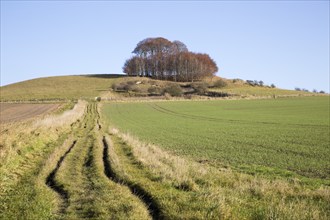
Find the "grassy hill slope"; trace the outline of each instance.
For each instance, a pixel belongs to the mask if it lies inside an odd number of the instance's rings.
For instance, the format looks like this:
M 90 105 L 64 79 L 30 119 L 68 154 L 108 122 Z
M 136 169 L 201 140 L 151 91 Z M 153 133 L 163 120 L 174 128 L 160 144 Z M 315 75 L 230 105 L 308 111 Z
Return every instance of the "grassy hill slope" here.
M 115 78 L 117 78 L 121 75 L 86 75 L 84 76 L 61 76 L 41 78 L 34 79 L 21 82 L 1 87 L 1 96 L 0 101 L 8 101 L 21 100 L 25 101 L 36 100 L 67 100 L 83 98 L 92 98 L 100 94 L 101 92 L 109 90 Z
M 155 84 L 159 87 L 165 87 L 169 82 L 150 79 L 151 78 L 131 77 L 126 77 L 122 75 L 110 74 L 102 74 L 98 75 L 87 75 L 65 76 L 60 76 L 40 78 L 25 81 L 4 86 L 0 88 L 1 90 L 0 101 L 37 101 L 66 100 L 91 99 L 102 94 L 110 90 L 111 87 L 114 82 L 118 83 L 130 81 L 132 82 L 139 92 L 130 92 L 130 95 L 135 94 L 139 97 L 139 93 L 148 94 L 147 89 Z M 248 85 L 242 80 L 239 81 L 224 79 L 228 84 L 222 88 L 210 88 L 210 91 L 223 92 L 240 97 L 254 97 L 291 96 L 320 95 L 301 91 L 287 90 L 282 89 Z M 220 79 L 219 77 L 214 77 L 211 79 L 206 79 L 207 83 L 211 84 Z M 134 84 L 139 81 L 142 81 L 142 84 L 136 85 Z M 125 93 L 116 94 L 120 96 L 125 95 Z M 185 83 L 180 83 L 180 85 L 184 85 Z
M 313 95 L 317 95 L 317 94 L 309 92 L 292 90 L 276 88 L 272 88 L 269 86 L 252 86 L 246 83 L 245 81 L 237 79 L 223 79 L 227 84 L 225 87 L 221 88 L 215 88 L 211 90 L 213 91 L 220 92 L 224 92 L 241 96 L 275 96 L 298 96 Z M 219 77 L 213 77 L 212 79 L 208 79 L 208 83 L 209 82 L 215 81 L 219 79 Z
M 252 86 L 244 84 L 245 85 L 239 85 L 231 84 L 221 89 L 217 89 L 214 91 L 217 91 L 226 92 L 230 94 L 234 94 L 242 96 L 274 96 L 272 95 L 281 96 L 290 96 L 309 95 L 313 94 L 308 92 L 300 91 L 290 90 L 274 88 L 256 86 Z

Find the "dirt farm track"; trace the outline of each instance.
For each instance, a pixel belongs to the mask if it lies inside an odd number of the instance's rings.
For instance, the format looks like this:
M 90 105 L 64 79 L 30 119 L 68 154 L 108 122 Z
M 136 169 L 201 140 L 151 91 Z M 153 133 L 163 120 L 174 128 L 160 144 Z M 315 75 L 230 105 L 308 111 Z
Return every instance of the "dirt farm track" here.
M 52 111 L 57 109 L 61 104 L 24 104 L 4 103 L 0 103 L 0 123 L 6 123 L 19 121 L 35 117 Z

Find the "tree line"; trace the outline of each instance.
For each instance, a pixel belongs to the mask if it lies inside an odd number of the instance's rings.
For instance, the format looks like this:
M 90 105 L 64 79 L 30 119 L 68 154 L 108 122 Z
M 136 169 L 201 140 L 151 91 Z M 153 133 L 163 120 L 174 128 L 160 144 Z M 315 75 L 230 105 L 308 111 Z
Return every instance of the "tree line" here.
M 147 38 L 139 42 L 133 52 L 135 55 L 126 61 L 123 67 L 123 72 L 130 76 L 144 76 L 162 80 L 185 81 L 192 81 L 199 80 L 205 77 L 214 75 L 218 70 L 216 63 L 212 60 L 208 54 L 196 53 L 190 52 L 185 44 L 180 41 L 174 41 L 172 42 L 164 38 L 158 37 L 160 38 Z

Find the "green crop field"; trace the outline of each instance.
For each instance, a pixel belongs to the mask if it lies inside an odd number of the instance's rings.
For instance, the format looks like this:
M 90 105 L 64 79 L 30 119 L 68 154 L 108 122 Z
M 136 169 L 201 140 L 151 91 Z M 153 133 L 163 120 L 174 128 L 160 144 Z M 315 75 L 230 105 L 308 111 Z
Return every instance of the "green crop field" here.
M 329 119 L 329 96 L 325 97 L 308 97 L 259 100 L 240 100 L 194 101 L 127 103 L 113 103 L 105 105 L 103 111 L 113 126 L 124 132 L 128 132 L 145 142 L 156 144 L 179 155 L 184 155 L 192 158 L 197 161 L 208 163 L 217 167 L 229 167 L 249 173 L 257 173 L 272 176 L 292 177 L 329 184 L 330 174 Z

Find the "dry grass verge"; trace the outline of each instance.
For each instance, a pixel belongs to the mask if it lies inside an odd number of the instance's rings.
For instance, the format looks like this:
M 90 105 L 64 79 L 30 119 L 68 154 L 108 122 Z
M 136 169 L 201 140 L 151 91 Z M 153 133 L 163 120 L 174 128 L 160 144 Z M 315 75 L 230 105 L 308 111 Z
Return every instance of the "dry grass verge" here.
M 74 109 L 59 115 L 55 116 L 50 115 L 35 121 L 30 121 L 8 124 L 1 130 L 0 151 L 0 194 L 1 199 L 0 203 L 2 211 L 0 217 L 2 219 L 17 219 L 21 218 L 32 219 L 46 219 L 53 218 L 53 207 L 57 200 L 56 195 L 51 192 L 45 184 L 44 180 L 45 176 L 43 169 L 50 169 L 51 162 L 46 164 L 47 158 L 57 146 L 61 146 L 71 130 L 71 125 L 82 116 L 87 103 L 79 102 Z M 55 123 L 54 117 L 58 120 Z
M 56 128 L 64 126 L 66 124 L 71 124 L 73 123 L 83 116 L 87 103 L 86 101 L 82 101 L 80 100 L 74 107 L 74 108 L 68 111 L 66 111 L 59 115 L 51 115 L 35 122 L 33 126 L 35 126 L 35 128 L 41 127 L 45 129 L 46 128 Z

